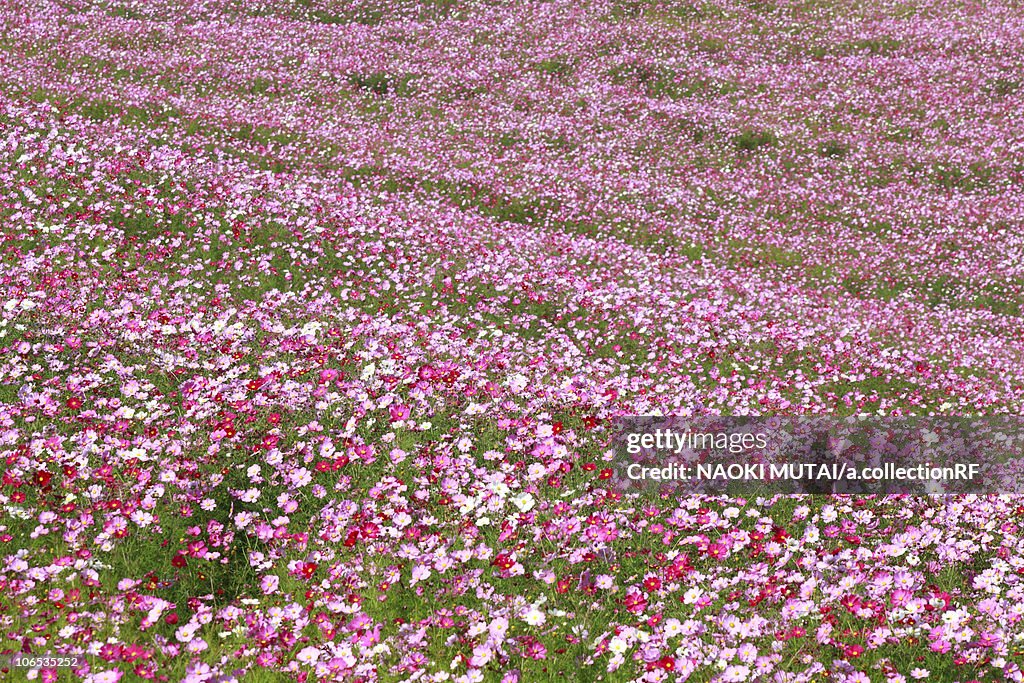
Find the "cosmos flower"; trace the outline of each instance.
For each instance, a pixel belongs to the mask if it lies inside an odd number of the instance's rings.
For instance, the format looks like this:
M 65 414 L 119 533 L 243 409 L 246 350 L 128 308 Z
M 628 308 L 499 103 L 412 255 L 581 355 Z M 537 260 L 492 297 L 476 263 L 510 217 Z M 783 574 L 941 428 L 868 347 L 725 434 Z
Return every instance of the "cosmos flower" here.
M 966 665 L 979 680 L 1022 678 L 1011 652 L 1024 627 L 1019 470 L 1003 470 L 1004 495 L 981 496 L 935 487 L 936 496 L 737 496 L 623 490 L 610 433 L 627 415 L 773 415 L 777 420 L 860 415 L 1019 415 L 1024 404 L 1020 162 L 1018 54 L 1024 50 L 1018 7 L 998 1 L 940 8 L 833 3 L 553 3 L 313 2 L 29 3 L 4 8 L 1 178 L 5 229 L 0 236 L 0 587 L 6 603 L 0 626 L 26 650 L 87 657 L 90 666 L 66 674 L 85 680 L 245 681 L 255 669 L 300 680 L 533 681 L 585 667 L 618 681 L 710 680 L 921 679 Z M 863 445 L 837 420 L 828 446 L 856 462 L 861 448 L 896 449 L 893 433 L 875 433 Z M 981 449 L 1013 447 L 1013 434 L 995 429 Z M 936 427 L 922 441 L 940 451 L 951 435 Z

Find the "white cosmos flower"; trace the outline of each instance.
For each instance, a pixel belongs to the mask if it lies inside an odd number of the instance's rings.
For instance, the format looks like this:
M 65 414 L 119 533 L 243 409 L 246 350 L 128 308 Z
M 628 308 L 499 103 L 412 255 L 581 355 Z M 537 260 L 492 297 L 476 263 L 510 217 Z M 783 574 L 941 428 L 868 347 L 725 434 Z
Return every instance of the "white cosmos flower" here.
M 305 664 L 311 664 L 315 662 L 319 659 L 321 653 L 318 648 L 310 646 L 305 648 L 298 653 L 296 657 L 297 660 Z
M 544 624 L 546 620 L 546 615 L 535 607 L 528 610 L 523 616 L 524 621 L 531 626 L 540 626 Z
M 522 512 L 527 512 L 535 506 L 535 500 L 531 494 L 523 492 L 513 497 L 510 501 Z

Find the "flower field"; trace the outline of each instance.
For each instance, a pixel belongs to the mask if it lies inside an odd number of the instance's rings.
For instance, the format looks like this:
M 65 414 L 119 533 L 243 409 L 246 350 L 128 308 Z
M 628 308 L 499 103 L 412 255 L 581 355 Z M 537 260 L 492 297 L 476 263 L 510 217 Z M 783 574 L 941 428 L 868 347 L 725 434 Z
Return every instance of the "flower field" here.
M 0 2 L 0 679 L 45 681 L 493 682 L 901 683 L 1024 680 L 1024 499 L 1010 495 L 741 497 L 620 493 L 610 485 L 609 424 L 627 415 L 1018 415 L 1024 404 L 1024 7 L 1016 0 L 95 0 Z M 3 665 L 15 655 L 71 658 L 71 667 Z

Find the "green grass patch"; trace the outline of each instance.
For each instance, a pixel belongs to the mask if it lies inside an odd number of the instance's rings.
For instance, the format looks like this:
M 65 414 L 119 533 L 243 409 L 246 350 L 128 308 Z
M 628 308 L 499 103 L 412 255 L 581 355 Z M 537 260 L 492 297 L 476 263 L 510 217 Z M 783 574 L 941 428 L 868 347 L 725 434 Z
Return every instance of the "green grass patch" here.
M 618 85 L 633 85 L 641 89 L 648 97 L 678 100 L 699 96 L 717 97 L 740 91 L 740 86 L 736 83 L 708 78 L 699 78 L 693 79 L 682 77 L 672 69 L 665 66 L 633 63 L 619 66 L 609 72 L 612 82 Z
M 348 76 L 349 83 L 360 90 L 367 91 L 379 96 L 394 95 L 400 97 L 408 97 L 417 93 L 413 83 L 419 77 L 414 74 L 395 75 L 384 72 L 373 72 L 369 73 L 353 73 Z
M 754 152 L 764 148 L 774 146 L 777 142 L 777 138 L 774 132 L 767 130 L 762 130 L 748 129 L 734 136 L 731 140 L 732 145 L 740 152 Z

